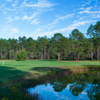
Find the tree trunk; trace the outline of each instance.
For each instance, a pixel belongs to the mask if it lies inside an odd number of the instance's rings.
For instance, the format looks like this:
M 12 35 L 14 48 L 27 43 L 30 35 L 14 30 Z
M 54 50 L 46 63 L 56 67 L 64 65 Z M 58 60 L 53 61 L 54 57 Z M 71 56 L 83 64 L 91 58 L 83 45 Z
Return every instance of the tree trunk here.
M 78 62 L 79 60 L 79 55 L 78 57 Z
M 11 60 L 11 49 L 10 51 L 9 55 L 10 53 L 9 57 Z
M 46 59 L 46 45 L 44 48 L 44 59 Z
M 14 50 L 13 52 L 13 59 L 15 59 Z
M 99 60 L 99 44 L 98 42 L 97 54 L 97 60 Z
M 76 53 L 76 60 L 77 62 L 77 58 L 78 58 Z
M 9 47 L 9 59 L 11 59 L 11 49 Z
M 30 55 L 30 59 L 32 59 L 32 52 Z
M 51 56 L 48 56 L 48 61 L 50 57 Z
M 41 49 L 41 60 L 43 60 L 43 51 Z
M 58 61 L 60 61 L 60 53 L 58 51 Z
M 79 61 L 79 57 L 77 53 L 76 60 L 77 61 Z
M 2 53 L 2 51 L 0 55 L 1 56 L 1 60 L 3 55 Z
M 91 50 L 91 60 L 93 60 L 93 52 Z
M 91 60 L 93 60 L 93 56 L 92 45 L 92 40 L 91 42 Z

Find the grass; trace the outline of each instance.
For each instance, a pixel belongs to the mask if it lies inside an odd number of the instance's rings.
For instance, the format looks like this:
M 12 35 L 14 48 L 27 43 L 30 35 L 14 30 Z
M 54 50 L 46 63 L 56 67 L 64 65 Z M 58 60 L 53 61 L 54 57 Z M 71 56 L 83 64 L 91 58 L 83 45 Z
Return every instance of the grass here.
M 36 78 L 37 77 L 41 75 L 45 75 L 46 74 L 53 71 L 56 71 L 64 69 L 72 69 L 87 68 L 91 66 L 99 67 L 100 66 L 100 62 L 94 61 L 82 61 L 78 62 L 72 61 L 61 61 L 59 62 L 55 60 L 34 60 L 20 61 L 10 60 L 6 60 L 4 61 L 4 65 L 3 67 L 3 62 L 1 59 L 0 64 L 0 83 L 2 84 L 4 82 L 6 83 L 8 81 L 12 83 L 16 82 L 15 83 L 17 82 L 15 81 L 22 81 L 22 79 Z
M 24 61 L 6 60 L 5 59 L 4 64 L 3 66 L 3 62 L 1 59 L 0 64 L 0 86 L 3 88 L 0 88 L 0 100 L 39 100 L 36 98 L 40 98 L 39 97 L 37 94 L 34 98 L 26 93 L 25 88 L 27 88 L 29 84 L 29 86 L 37 85 L 35 84 L 39 83 L 44 82 L 48 76 L 48 79 L 56 78 L 53 75 L 59 74 L 59 76 L 63 76 L 64 71 L 68 70 L 67 71 L 67 73 L 69 73 L 73 71 L 73 69 L 77 70 L 78 69 L 89 69 L 97 67 L 95 68 L 100 68 L 100 62 L 94 61 L 82 61 L 78 62 L 74 61 L 61 61 L 59 62 L 55 60 L 30 60 Z M 38 99 L 40 100 L 42 100 L 42 99 Z M 34 99 L 35 98 L 37 99 Z

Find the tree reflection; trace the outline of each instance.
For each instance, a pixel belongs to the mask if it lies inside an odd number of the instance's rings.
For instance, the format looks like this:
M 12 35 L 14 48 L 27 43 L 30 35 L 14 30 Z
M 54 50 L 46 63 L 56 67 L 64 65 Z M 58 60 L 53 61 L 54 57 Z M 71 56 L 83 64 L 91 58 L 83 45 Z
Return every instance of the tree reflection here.
M 63 78 L 58 78 L 50 82 L 51 85 L 53 85 L 54 91 L 59 92 L 60 92 L 67 87 L 68 87 L 69 91 L 75 96 L 78 96 L 80 93 L 85 92 L 86 92 L 86 93 L 90 99 L 91 100 L 100 100 L 100 81 L 99 81 L 100 79 L 99 74 L 100 76 L 100 72 L 96 72 L 92 71 L 94 72 L 80 73 L 72 74 L 67 76 L 61 77 Z

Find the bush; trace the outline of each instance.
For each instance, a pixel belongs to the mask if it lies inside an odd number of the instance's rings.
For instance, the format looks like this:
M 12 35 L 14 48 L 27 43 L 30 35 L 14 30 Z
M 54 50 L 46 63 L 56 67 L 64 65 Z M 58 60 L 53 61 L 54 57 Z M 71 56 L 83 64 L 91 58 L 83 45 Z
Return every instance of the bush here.
M 36 97 L 36 99 L 27 93 L 23 88 L 24 88 L 21 83 L 17 84 L 15 86 L 2 88 L 0 86 L 0 100 L 39 100 L 41 99 L 37 99 Z M 38 96 L 38 98 L 39 98 L 39 97 Z
M 27 56 L 26 51 L 24 50 L 22 50 L 18 53 L 17 54 L 16 60 L 18 61 L 22 61 L 26 60 Z

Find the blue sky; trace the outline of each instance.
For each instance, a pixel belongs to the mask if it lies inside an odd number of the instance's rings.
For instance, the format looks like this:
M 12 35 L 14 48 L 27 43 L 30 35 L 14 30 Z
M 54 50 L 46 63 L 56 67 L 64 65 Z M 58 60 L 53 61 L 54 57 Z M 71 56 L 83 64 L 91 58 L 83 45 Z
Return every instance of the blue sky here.
M 18 38 L 19 36 L 33 37 L 31 38 L 37 39 L 38 36 L 45 36 L 45 35 L 50 38 L 51 37 L 52 37 L 54 33 L 62 33 L 64 36 L 69 37 L 69 35 L 73 29 L 77 28 L 85 35 L 90 24 L 96 24 L 97 21 L 100 21 L 100 0 L 0 0 L 0 38 L 7 38 L 5 39 L 12 38 Z

